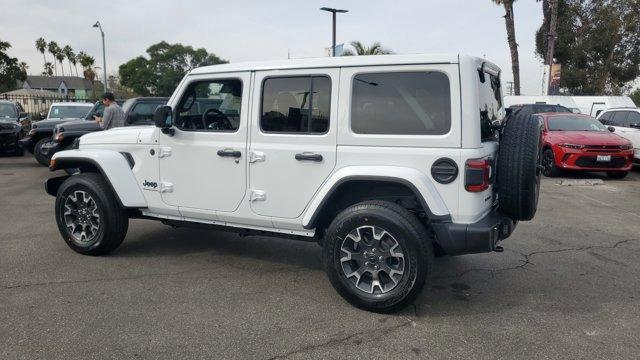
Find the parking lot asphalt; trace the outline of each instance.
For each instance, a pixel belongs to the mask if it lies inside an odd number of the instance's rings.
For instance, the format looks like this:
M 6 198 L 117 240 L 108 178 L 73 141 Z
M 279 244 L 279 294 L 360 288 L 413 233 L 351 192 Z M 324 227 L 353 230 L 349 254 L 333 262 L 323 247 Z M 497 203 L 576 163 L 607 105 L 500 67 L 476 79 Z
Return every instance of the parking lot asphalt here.
M 383 359 L 416 358 L 445 359 L 557 359 L 578 358 L 601 359 L 636 359 L 640 351 L 640 171 L 623 180 L 604 180 L 604 185 L 582 187 L 557 185 L 557 179 L 544 179 L 538 213 L 534 221 L 520 223 L 514 235 L 502 243 L 505 252 L 438 258 L 429 285 L 414 304 L 398 314 L 382 315 L 358 310 L 342 300 L 327 281 L 321 266 L 319 245 L 265 237 L 242 237 L 229 233 L 166 227 L 158 222 L 132 219 L 127 237 L 119 249 L 107 257 L 82 256 L 69 249 L 59 236 L 53 215 L 54 198 L 45 194 L 42 183 L 51 174 L 29 155 L 22 158 L 0 157 L 0 359 L 120 359 L 129 358 L 290 359 L 325 358 Z

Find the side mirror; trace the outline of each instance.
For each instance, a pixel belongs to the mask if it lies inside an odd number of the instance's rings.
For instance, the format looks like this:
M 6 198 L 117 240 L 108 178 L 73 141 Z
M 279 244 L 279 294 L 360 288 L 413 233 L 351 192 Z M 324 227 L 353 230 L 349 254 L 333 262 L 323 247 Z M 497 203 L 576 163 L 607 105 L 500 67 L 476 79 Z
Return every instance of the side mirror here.
M 608 129 L 610 132 L 615 132 L 615 128 L 611 126 L 609 126 Z
M 40 119 L 45 119 L 47 115 L 45 114 L 47 113 L 41 112 L 39 114 Z
M 631 128 L 638 129 L 640 129 L 640 124 L 638 123 L 632 123 L 628 126 Z
M 170 135 L 174 135 L 173 122 L 173 115 L 171 107 L 166 105 L 161 105 L 156 108 L 153 119 L 156 127 L 160 128 L 163 133 Z

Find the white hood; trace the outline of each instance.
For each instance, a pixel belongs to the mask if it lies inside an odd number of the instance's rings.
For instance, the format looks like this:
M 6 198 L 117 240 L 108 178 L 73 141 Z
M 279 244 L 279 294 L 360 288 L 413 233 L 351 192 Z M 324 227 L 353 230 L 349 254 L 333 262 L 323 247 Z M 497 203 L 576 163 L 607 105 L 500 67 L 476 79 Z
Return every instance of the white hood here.
M 87 134 L 80 138 L 80 145 L 109 144 L 134 144 L 141 143 L 138 139 L 150 139 L 156 130 L 156 128 L 152 126 L 129 126 L 125 127 L 114 128 L 104 131 L 100 131 Z

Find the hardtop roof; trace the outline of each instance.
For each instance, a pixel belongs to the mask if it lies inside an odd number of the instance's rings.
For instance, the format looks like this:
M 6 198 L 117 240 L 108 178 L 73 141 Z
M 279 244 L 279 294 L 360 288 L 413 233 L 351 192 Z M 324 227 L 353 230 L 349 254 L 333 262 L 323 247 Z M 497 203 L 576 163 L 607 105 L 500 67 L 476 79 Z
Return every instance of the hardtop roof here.
M 318 68 L 339 67 L 368 66 L 395 65 L 426 64 L 439 64 L 443 63 L 450 64 L 459 63 L 459 57 L 463 55 L 453 54 L 414 54 L 410 55 L 385 55 L 351 56 L 328 57 L 297 59 L 277 60 L 253 62 L 243 62 L 224 64 L 205 66 L 193 69 L 189 74 L 193 75 L 202 74 L 232 72 L 247 71 L 258 71 L 292 69 Z M 477 58 L 478 62 L 483 59 Z

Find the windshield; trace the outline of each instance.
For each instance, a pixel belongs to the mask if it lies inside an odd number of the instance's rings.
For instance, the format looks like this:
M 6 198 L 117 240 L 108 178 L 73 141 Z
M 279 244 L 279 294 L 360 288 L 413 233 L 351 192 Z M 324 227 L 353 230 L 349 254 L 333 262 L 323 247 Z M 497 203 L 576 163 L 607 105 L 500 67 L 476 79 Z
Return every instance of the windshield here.
M 583 116 L 554 116 L 548 118 L 547 123 L 549 131 L 607 131 L 607 128 L 594 118 Z
M 85 118 L 92 107 L 85 106 L 63 105 L 56 105 L 51 107 L 48 118 Z
M 0 104 L 0 118 L 13 118 L 17 117 L 16 111 L 14 106 L 10 104 Z

